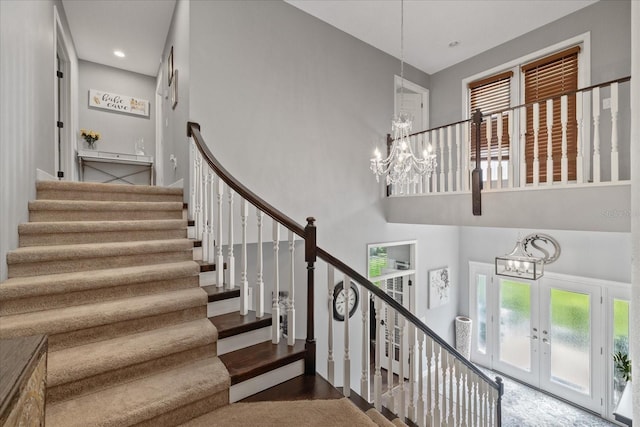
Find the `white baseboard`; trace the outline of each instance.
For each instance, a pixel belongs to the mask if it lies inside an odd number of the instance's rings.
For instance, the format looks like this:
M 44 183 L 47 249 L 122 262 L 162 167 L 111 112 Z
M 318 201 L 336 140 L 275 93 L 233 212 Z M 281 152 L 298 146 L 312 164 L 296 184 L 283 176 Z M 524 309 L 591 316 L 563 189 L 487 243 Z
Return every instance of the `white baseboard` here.
M 36 181 L 57 181 L 58 179 L 52 175 L 40 169 L 36 169 Z
M 179 180 L 169 185 L 168 186 L 168 187 L 173 188 L 183 188 L 184 186 L 184 180 L 182 179 Z
M 194 226 L 190 226 L 188 227 L 187 228 L 187 234 L 188 232 L 187 238 L 191 239 L 195 239 L 195 228 Z
M 229 394 L 230 403 L 236 402 L 254 394 L 289 380 L 293 378 L 304 374 L 304 360 L 302 359 L 276 369 L 243 382 L 231 386 Z
M 218 340 L 217 347 L 217 352 L 219 356 L 236 350 L 254 345 L 262 342 L 271 340 L 272 334 L 271 336 L 272 326 L 268 326 L 263 328 L 247 332 Z

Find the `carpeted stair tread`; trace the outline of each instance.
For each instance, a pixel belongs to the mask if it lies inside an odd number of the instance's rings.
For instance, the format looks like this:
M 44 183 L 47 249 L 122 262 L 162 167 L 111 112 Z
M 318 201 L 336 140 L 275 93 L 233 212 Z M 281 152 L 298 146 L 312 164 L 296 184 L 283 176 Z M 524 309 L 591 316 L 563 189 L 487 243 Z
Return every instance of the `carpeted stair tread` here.
M 394 427 L 395 425 L 378 411 L 374 408 L 371 408 L 365 412 L 367 416 L 373 420 L 379 427 Z
M 183 238 L 187 238 L 187 221 L 182 219 L 167 219 L 163 220 L 138 220 L 116 221 L 69 221 L 35 222 L 20 224 L 18 230 L 21 247 L 44 245 L 79 244 L 85 243 L 141 240 Z
M 47 383 L 50 387 L 92 376 L 149 360 L 158 359 L 164 356 L 185 351 L 195 347 L 216 343 L 217 333 L 215 326 L 205 319 L 201 319 L 152 330 L 53 352 L 48 355 L 48 362 Z
M 175 201 L 182 202 L 183 194 L 183 188 L 164 187 L 141 185 L 127 185 L 83 182 L 57 181 L 39 181 L 36 183 L 37 199 L 94 200 L 139 200 L 154 201 Z
M 206 305 L 207 297 L 206 293 L 199 288 L 193 288 L 176 291 L 161 293 L 93 304 L 87 304 L 37 312 L 20 314 L 3 317 L 0 323 L 0 338 L 40 334 L 46 334 L 50 335 L 135 319 Z
M 182 202 L 150 202 L 128 201 L 86 201 L 64 200 L 38 200 L 29 202 L 29 222 L 85 221 L 143 220 L 166 219 L 182 219 L 183 215 Z
M 192 258 L 193 241 L 186 239 L 171 239 L 165 240 L 122 242 L 94 243 L 67 245 L 39 246 L 19 248 L 7 253 L 8 277 L 15 277 L 62 273 L 78 271 L 98 270 L 113 267 L 125 267 L 144 264 L 157 264 L 171 261 L 175 262 L 188 260 Z
M 209 357 L 178 368 L 85 395 L 74 399 L 47 405 L 46 416 L 46 426 L 51 427 L 83 427 L 90 426 L 117 427 L 134 425 L 147 422 L 147 425 L 162 425 L 161 421 L 153 424 L 154 419 L 160 417 L 165 413 L 173 411 L 217 393 L 227 393 L 225 405 L 228 401 L 229 377 L 224 366 L 217 357 Z

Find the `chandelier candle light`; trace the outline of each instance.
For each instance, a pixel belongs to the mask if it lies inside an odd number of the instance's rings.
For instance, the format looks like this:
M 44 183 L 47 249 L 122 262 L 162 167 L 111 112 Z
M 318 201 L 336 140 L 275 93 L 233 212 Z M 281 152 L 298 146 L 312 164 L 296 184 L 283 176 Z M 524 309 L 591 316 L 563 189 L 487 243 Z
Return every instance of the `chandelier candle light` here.
M 561 251 L 559 243 L 552 237 L 548 235 L 540 233 L 527 235 L 522 239 L 518 240 L 513 250 L 508 254 L 501 256 L 495 258 L 495 270 L 496 274 L 502 276 L 536 280 L 542 277 L 544 273 L 544 265 L 551 263 L 558 259 Z M 530 252 L 530 248 L 536 249 L 543 256 L 536 256 Z M 552 247 L 553 252 L 549 251 Z
M 405 185 L 418 183 L 421 176 L 433 173 L 437 165 L 436 155 L 432 153 L 431 144 L 423 151 L 423 158 L 416 157 L 411 146 L 410 135 L 412 127 L 412 117 L 402 111 L 404 96 L 404 38 L 403 34 L 404 20 L 404 1 L 401 0 L 401 63 L 400 114 L 392 119 L 393 140 L 388 156 L 383 160 L 380 150 L 376 148 L 374 156 L 370 161 L 370 168 L 375 175 L 378 182 L 381 175 L 386 175 L 386 185 L 399 184 L 401 193 Z

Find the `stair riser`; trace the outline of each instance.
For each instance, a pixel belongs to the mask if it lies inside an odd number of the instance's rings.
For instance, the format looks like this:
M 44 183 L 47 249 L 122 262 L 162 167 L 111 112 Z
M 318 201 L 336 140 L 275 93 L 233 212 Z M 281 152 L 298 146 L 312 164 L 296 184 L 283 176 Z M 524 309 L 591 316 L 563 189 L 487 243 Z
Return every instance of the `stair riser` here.
M 154 264 L 160 264 L 184 261 L 193 259 L 191 250 L 177 250 L 169 252 L 138 254 L 124 254 L 117 256 L 94 258 L 28 262 L 18 263 L 12 263 L 8 265 L 8 274 L 9 278 L 16 277 L 24 277 L 40 275 L 74 272 L 97 270 Z
M 132 381 L 160 371 L 172 369 L 190 362 L 206 358 L 215 355 L 217 350 L 215 342 L 208 345 L 202 346 L 176 353 L 166 355 L 160 358 L 124 367 L 116 370 L 95 375 L 71 382 L 47 387 L 47 394 L 46 398 L 48 404 L 54 403 L 59 401 L 71 399 L 82 394 L 90 393 L 96 390 Z
M 225 338 L 219 339 L 218 344 L 218 354 L 221 355 L 243 348 L 266 341 L 271 340 L 271 326 L 266 327 Z
M 75 221 L 114 221 L 137 220 L 183 219 L 182 211 L 178 210 L 124 210 L 120 211 L 106 210 L 31 210 L 29 213 L 29 221 L 34 222 Z
M 138 296 L 189 288 L 198 287 L 198 276 L 188 276 L 162 281 L 154 281 L 100 288 L 82 291 L 9 300 L 4 300 L 0 305 L 0 316 L 54 309 L 92 303 L 105 302 L 111 300 Z
M 240 298 L 233 298 L 233 299 L 221 300 L 222 301 L 209 302 L 207 305 L 207 309 L 208 317 L 213 317 L 219 315 L 230 313 L 240 310 Z
M 165 413 L 153 419 L 135 424 L 135 427 L 171 427 L 179 425 L 199 416 L 229 404 L 229 391 L 225 390 L 216 393 L 208 397 Z
M 170 325 L 200 319 L 206 316 L 206 308 L 204 305 L 141 318 L 115 322 L 87 328 L 74 330 L 58 333 L 52 333 L 46 326 L 26 328 L 15 328 L 11 330 L 3 330 L 0 324 L 0 338 L 8 338 L 20 336 L 43 334 L 48 334 L 48 346 L 50 352 L 85 344 L 101 341 L 121 336 L 155 329 Z
M 145 202 L 183 202 L 183 195 L 175 194 L 131 193 L 119 192 L 97 192 L 85 191 L 55 190 L 48 189 L 46 190 L 37 190 L 37 200 L 72 200 L 95 201 L 122 201 Z
M 96 243 L 157 240 L 174 239 L 180 239 L 188 237 L 185 229 L 171 229 L 169 230 L 131 231 L 109 232 L 92 232 L 37 234 L 21 234 L 19 238 L 19 247 L 45 246 L 73 244 Z
M 304 360 L 299 360 L 292 363 L 270 371 L 266 373 L 231 386 L 229 393 L 231 403 L 235 402 L 289 380 L 297 376 L 304 374 Z

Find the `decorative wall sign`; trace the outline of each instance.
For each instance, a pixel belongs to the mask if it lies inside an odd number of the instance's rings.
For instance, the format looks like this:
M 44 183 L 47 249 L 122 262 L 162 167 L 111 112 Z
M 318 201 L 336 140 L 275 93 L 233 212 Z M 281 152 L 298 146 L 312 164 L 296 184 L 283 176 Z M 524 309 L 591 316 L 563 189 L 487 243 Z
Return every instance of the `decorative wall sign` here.
M 149 117 L 150 104 L 148 100 L 96 90 L 91 88 L 89 91 L 89 107 L 91 107 L 135 115 Z
M 174 74 L 173 81 L 171 87 L 171 103 L 172 109 L 175 109 L 177 105 L 178 101 L 178 72 L 177 68 L 174 72 Z
M 429 295 L 428 308 L 431 309 L 448 303 L 451 285 L 450 282 L 449 268 L 446 267 L 441 268 L 429 271 Z
M 170 52 L 167 61 L 167 70 L 168 82 L 168 86 L 171 86 L 173 80 L 174 74 L 173 53 L 173 45 L 170 49 Z

